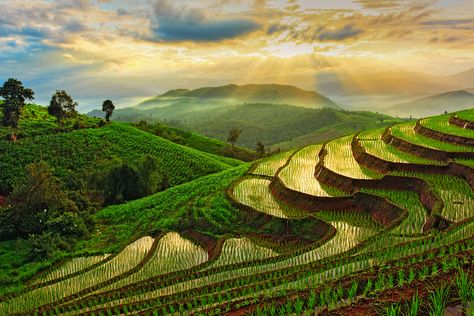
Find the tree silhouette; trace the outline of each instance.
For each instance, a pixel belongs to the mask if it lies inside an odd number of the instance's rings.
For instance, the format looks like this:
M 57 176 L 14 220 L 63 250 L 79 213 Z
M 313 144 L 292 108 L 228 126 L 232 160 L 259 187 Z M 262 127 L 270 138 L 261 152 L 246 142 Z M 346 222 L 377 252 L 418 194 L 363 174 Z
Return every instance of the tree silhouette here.
M 3 97 L 4 101 L 2 105 L 3 111 L 3 126 L 9 126 L 15 129 L 18 128 L 18 125 L 21 114 L 25 104 L 25 101 L 34 99 L 34 93 L 32 89 L 25 88 L 22 83 L 23 82 L 13 78 L 9 78 L 3 85 L 0 89 L 0 96 Z
M 256 153 L 258 158 L 260 158 L 264 157 L 266 153 L 265 146 L 264 144 L 259 141 L 258 141 L 256 145 Z
M 53 95 L 48 108 L 48 113 L 56 117 L 59 123 L 62 124 L 64 117 L 68 116 L 71 117 L 75 117 L 77 113 L 76 108 L 78 103 L 73 101 L 72 97 L 64 90 L 57 90 L 54 95 Z
M 102 105 L 102 111 L 106 112 L 105 113 L 105 118 L 108 124 L 109 120 L 110 122 L 110 117 L 111 117 L 115 108 L 115 107 L 112 101 L 110 100 L 105 100 Z
M 229 132 L 227 139 L 227 142 L 231 143 L 231 144 L 233 148 L 236 142 L 240 136 L 241 132 L 241 130 L 237 128 L 232 128 Z

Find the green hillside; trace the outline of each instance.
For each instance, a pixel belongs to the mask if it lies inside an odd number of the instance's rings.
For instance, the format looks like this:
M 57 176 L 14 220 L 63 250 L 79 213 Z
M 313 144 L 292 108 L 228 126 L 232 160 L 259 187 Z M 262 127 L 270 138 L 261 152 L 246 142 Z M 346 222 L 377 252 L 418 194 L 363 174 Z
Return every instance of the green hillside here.
M 160 137 L 155 136 L 124 123 L 113 123 L 107 126 L 101 127 L 94 123 L 93 128 L 73 129 L 67 132 L 56 132 L 57 127 L 53 119 L 45 113 L 45 109 L 35 106 L 27 108 L 27 112 L 37 113 L 38 120 L 30 120 L 28 116 L 20 121 L 19 135 L 26 136 L 15 142 L 11 142 L 4 139 L 0 141 L 0 191 L 9 192 L 16 181 L 23 176 L 25 165 L 40 160 L 46 161 L 50 166 L 54 166 L 54 174 L 72 187 L 78 186 L 94 173 L 101 170 L 114 159 L 133 163 L 138 161 L 146 155 L 150 155 L 158 160 L 159 172 L 167 175 L 171 186 L 187 182 L 208 174 L 221 171 L 240 163 L 239 161 L 209 154 L 173 143 Z M 85 122 L 98 122 L 88 118 L 84 117 Z M 7 134 L 6 129 L 1 130 Z
M 243 161 L 250 161 L 255 160 L 256 156 L 255 152 L 252 150 L 237 146 L 233 147 L 221 140 L 207 137 L 199 133 L 189 131 L 159 123 L 147 123 L 142 122 L 132 124 L 138 128 L 182 145 L 196 149 L 203 152 L 209 153 L 214 155 L 223 156 L 236 159 Z
M 76 118 L 66 118 L 62 125 L 58 124 L 57 120 L 54 116 L 49 115 L 46 108 L 39 105 L 29 104 L 24 108 L 18 129 L 16 132 L 19 138 L 29 137 L 54 133 L 71 131 L 76 129 L 98 127 L 101 120 L 79 114 Z M 11 132 L 10 128 L 0 125 L 0 139 L 4 141 Z M 3 111 L 0 111 L 0 121 L 3 117 Z M 4 101 L 0 101 L 1 105 Z
M 335 128 L 340 124 L 345 124 L 344 132 L 351 133 L 365 129 L 386 126 L 394 122 L 394 118 L 385 115 L 368 112 L 354 112 L 330 109 L 310 109 L 296 106 L 269 104 L 253 104 L 237 105 L 215 108 L 194 109 L 199 106 L 182 105 L 176 105 L 146 110 L 140 110 L 136 108 L 118 109 L 113 117 L 118 120 L 137 122 L 143 120 L 148 122 L 161 121 L 173 126 L 183 127 L 188 130 L 197 131 L 209 137 L 226 140 L 229 129 L 238 128 L 243 131 L 236 144 L 250 148 L 254 148 L 258 140 L 266 145 L 273 145 L 278 143 L 291 141 L 292 139 L 313 133 L 317 130 Z M 88 115 L 99 115 L 94 112 Z

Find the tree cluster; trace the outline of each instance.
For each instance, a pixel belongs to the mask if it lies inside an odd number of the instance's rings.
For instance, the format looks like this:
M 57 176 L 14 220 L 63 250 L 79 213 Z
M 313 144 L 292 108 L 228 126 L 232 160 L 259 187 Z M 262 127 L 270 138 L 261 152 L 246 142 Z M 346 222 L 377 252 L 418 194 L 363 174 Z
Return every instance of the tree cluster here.
M 135 165 L 120 161 L 115 162 L 102 172 L 93 176 L 91 180 L 91 187 L 95 188 L 102 194 L 105 204 L 116 204 L 140 198 L 169 188 L 169 180 L 167 174 L 160 174 L 157 161 L 152 157 L 147 155 Z
M 7 200 L 8 207 L 0 210 L 0 240 L 7 240 L 17 238 L 27 238 L 36 245 L 32 248 L 33 256 L 44 258 L 59 248 L 63 248 L 72 243 L 75 238 L 84 236 L 88 234 L 88 229 L 85 218 L 88 213 L 83 209 L 81 213 L 76 203 L 62 188 L 59 181 L 53 174 L 51 169 L 46 162 L 41 161 L 27 165 L 25 179 L 16 186 Z M 46 243 L 38 243 L 39 240 L 50 240 Z
M 9 126 L 14 129 L 18 128 L 18 126 L 22 111 L 25 105 L 26 100 L 30 100 L 34 99 L 34 92 L 30 89 L 24 87 L 22 83 L 18 80 L 13 78 L 9 78 L 3 85 L 0 89 L 0 95 L 4 100 L 2 105 L 3 113 L 3 118 L 2 122 L 4 126 Z
M 3 113 L 2 124 L 5 126 L 10 127 L 14 130 L 18 128 L 23 109 L 27 100 L 34 100 L 34 93 L 32 89 L 26 88 L 24 87 L 22 82 L 13 78 L 9 78 L 0 89 L 0 95 L 3 99 L 3 103 L 0 104 Z M 52 97 L 48 109 L 49 114 L 57 118 L 58 123 L 62 125 L 65 118 L 72 118 L 76 117 L 78 103 L 74 101 L 72 97 L 64 90 L 57 90 Z M 105 113 L 106 121 L 108 124 L 115 108 L 114 103 L 110 100 L 105 100 L 102 105 L 102 109 Z M 16 139 L 14 131 L 12 134 L 12 139 Z

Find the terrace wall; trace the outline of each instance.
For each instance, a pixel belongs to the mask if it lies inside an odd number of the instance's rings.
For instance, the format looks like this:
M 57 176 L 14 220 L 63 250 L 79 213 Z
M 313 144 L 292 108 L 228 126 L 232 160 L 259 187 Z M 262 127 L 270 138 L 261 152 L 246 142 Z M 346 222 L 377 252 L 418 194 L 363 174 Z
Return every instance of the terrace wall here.
M 474 139 L 472 138 L 448 134 L 428 128 L 424 126 L 417 120 L 414 130 L 421 135 L 440 141 L 454 144 L 464 146 L 474 146 Z
M 427 210 L 431 213 L 440 211 L 443 207 L 443 202 L 438 196 L 431 191 L 428 185 L 424 180 L 412 177 L 398 176 L 385 176 L 380 179 L 356 179 L 347 177 L 334 172 L 328 169 L 324 165 L 324 158 L 326 154 L 324 147 L 320 154 L 320 161 L 316 167 L 315 175 L 318 181 L 327 185 L 339 188 L 347 192 L 355 193 L 359 191 L 363 188 L 368 189 L 377 189 L 396 190 L 411 191 L 415 192 L 419 195 L 420 200 Z
M 465 120 L 458 117 L 456 116 L 458 115 L 454 115 L 449 118 L 449 122 L 450 124 L 458 126 L 462 128 L 470 129 L 474 129 L 474 122 Z
M 242 178 L 232 184 L 227 190 L 227 195 L 232 205 L 237 208 L 242 212 L 246 222 L 254 228 L 255 232 L 248 234 L 250 237 L 265 240 L 270 243 L 277 244 L 286 243 L 294 245 L 305 245 L 327 239 L 335 234 L 335 230 L 333 226 L 319 219 L 314 218 L 296 219 L 287 220 L 287 219 L 277 218 L 239 202 L 234 196 L 233 191 L 235 186 Z M 274 234 L 262 233 L 258 232 L 259 228 L 270 222 L 275 220 L 284 221 L 286 222 L 286 230 L 283 234 L 280 232 Z M 310 228 L 310 232 L 304 232 L 314 237 L 312 240 L 297 236 L 302 232 L 298 232 L 293 228 L 293 224 L 299 221 L 314 221 Z M 271 180 L 273 177 L 259 176 L 255 176 L 262 178 Z
M 474 159 L 474 152 L 448 152 L 426 147 L 421 146 L 404 140 L 394 136 L 391 132 L 390 128 L 387 128 L 382 135 L 382 140 L 387 144 L 393 145 L 398 149 L 404 152 L 415 155 L 419 157 L 439 161 L 446 162 L 446 163 L 453 159 L 457 158 L 462 159 Z

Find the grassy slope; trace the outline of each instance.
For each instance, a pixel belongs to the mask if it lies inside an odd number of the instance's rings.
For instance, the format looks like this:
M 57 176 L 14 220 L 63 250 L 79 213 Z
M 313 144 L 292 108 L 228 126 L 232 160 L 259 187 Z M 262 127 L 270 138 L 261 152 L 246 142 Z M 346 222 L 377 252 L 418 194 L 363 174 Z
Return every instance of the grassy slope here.
M 151 196 L 124 204 L 107 207 L 96 214 L 96 218 L 105 230 L 91 241 L 86 242 L 85 248 L 95 247 L 94 244 L 114 250 L 118 247 L 127 243 L 131 237 L 147 235 L 159 230 L 169 230 L 182 231 L 190 229 L 213 235 L 222 235 L 234 231 L 244 230 L 245 223 L 239 222 L 239 211 L 232 206 L 226 197 L 225 191 L 230 184 L 245 173 L 250 165 L 246 164 L 216 174 L 210 175 L 182 185 L 177 186 Z
M 250 161 L 255 159 L 255 153 L 248 149 L 237 146 L 232 150 L 230 145 L 221 140 L 210 138 L 196 132 L 187 131 L 182 129 L 161 124 L 162 129 L 170 134 L 174 134 L 183 138 L 185 146 L 193 148 L 197 150 L 219 156 L 234 157 L 240 160 L 236 160 L 233 164 L 231 158 L 226 161 L 232 165 L 237 165 L 241 163 L 241 160 L 246 161 Z M 148 131 L 145 127 L 144 131 Z
M 17 142 L 0 141 L 0 150 L 2 154 L 0 160 L 0 187 L 6 189 L 10 187 L 18 177 L 22 175 L 27 164 L 40 159 L 44 160 L 54 167 L 56 175 L 64 179 L 69 178 L 74 181 L 85 180 L 85 176 L 99 170 L 103 164 L 115 158 L 134 163 L 148 153 L 159 160 L 160 171 L 168 175 L 171 185 L 177 185 L 197 178 L 201 176 L 227 169 L 230 165 L 228 159 L 200 152 L 196 150 L 175 144 L 164 139 L 154 136 L 123 123 L 113 123 L 109 126 L 95 129 L 85 129 L 66 133 L 52 134 L 23 139 Z
M 96 127 L 100 120 L 98 119 L 79 114 L 75 119 L 65 119 L 62 126 L 58 125 L 56 118 L 48 114 L 47 108 L 33 104 L 29 104 L 24 107 L 21 119 L 19 123 L 19 127 L 16 133 L 22 138 L 48 134 L 55 133 L 58 129 L 73 130 L 75 124 L 82 127 Z M 6 136 L 11 133 L 11 129 L 0 124 L 0 140 L 5 140 Z M 3 117 L 3 111 L 0 111 L 0 122 Z M 1 100 L 0 104 L 3 103 Z

